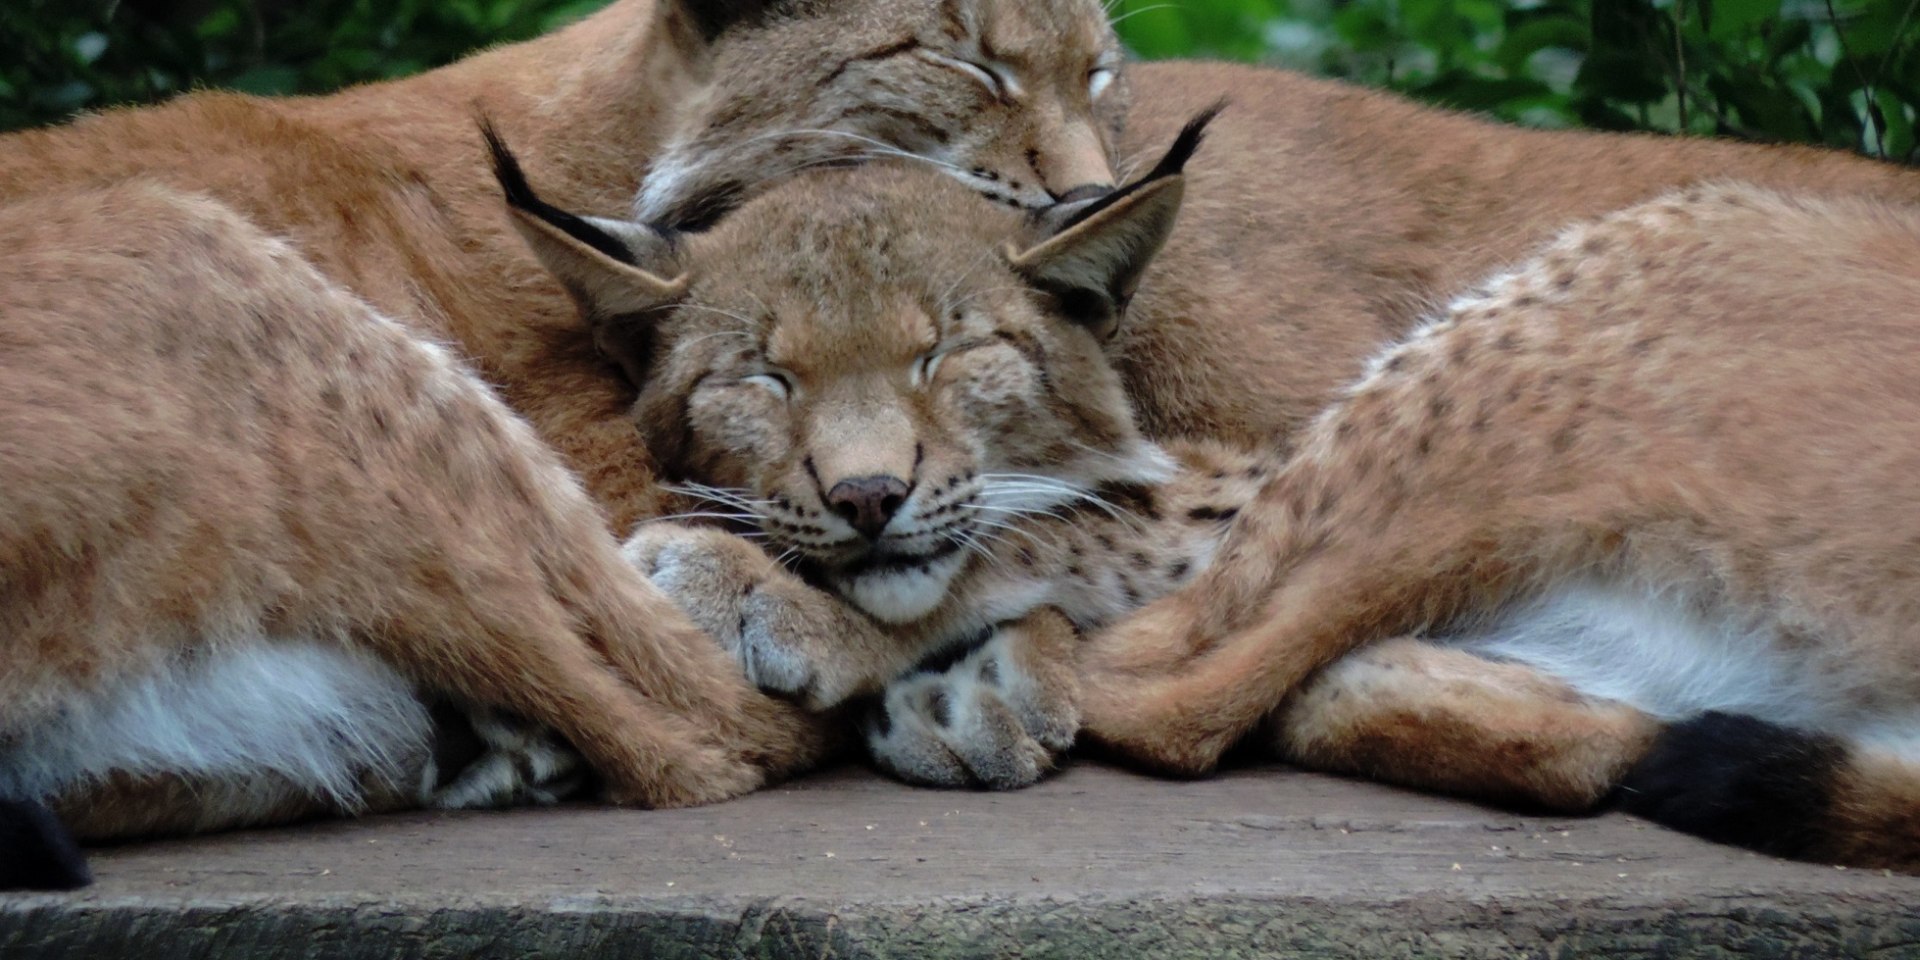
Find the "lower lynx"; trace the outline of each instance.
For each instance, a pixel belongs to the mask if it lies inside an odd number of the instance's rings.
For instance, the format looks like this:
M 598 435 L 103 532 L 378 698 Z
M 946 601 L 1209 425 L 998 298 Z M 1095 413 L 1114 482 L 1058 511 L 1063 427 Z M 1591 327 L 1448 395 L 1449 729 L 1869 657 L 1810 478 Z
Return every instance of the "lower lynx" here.
M 1741 185 L 1692 188 L 1571 228 L 1545 249 L 1466 293 L 1385 353 L 1278 457 L 1175 461 L 1141 437 L 1104 351 L 1180 209 L 1192 128 L 1167 163 L 1121 193 L 1036 223 L 985 218 L 974 200 L 899 170 L 816 175 L 750 204 L 709 234 L 663 245 L 637 224 L 593 237 L 532 211 L 522 218 L 537 249 L 647 372 L 638 409 L 660 459 L 867 616 L 848 614 L 751 547 L 720 535 L 644 528 L 629 551 L 731 645 L 756 680 L 821 707 L 870 692 L 929 650 L 978 648 L 931 672 L 893 682 L 869 739 L 882 763 L 921 782 L 1018 785 L 1042 774 L 1074 728 L 1123 755 L 1162 770 L 1197 774 L 1250 735 L 1303 762 L 1488 796 L 1583 809 L 1623 785 L 1632 806 L 1678 826 L 1790 855 L 1920 868 L 1920 780 L 1907 762 L 1920 721 L 1920 650 L 1904 634 L 1919 606 L 1920 530 L 1901 521 L 1920 459 L 1911 304 L 1920 298 L 1920 212 L 1879 201 L 1805 199 Z M 763 237 L 802 237 L 819 256 L 800 266 L 768 254 Z

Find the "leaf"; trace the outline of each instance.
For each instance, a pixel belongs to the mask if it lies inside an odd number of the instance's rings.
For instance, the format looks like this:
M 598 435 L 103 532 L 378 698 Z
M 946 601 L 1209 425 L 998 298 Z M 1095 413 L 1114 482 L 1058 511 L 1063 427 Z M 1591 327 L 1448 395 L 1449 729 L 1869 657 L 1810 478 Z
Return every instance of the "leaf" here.
M 1909 113 L 1909 104 L 1891 91 L 1883 88 L 1878 90 L 1873 112 L 1876 125 L 1883 131 L 1880 155 L 1891 158 L 1905 158 L 1915 150 L 1915 124 Z
M 1774 22 L 1766 40 L 1764 58 L 1768 64 L 1777 64 L 1781 58 L 1806 46 L 1812 36 L 1812 25 L 1806 21 L 1797 19 Z
M 1722 42 L 1742 39 L 1762 25 L 1778 19 L 1781 9 L 1781 0 L 1713 0 L 1713 16 L 1709 22 L 1703 16 L 1703 24 L 1709 37 Z
M 1803 142 L 1813 138 L 1816 128 L 1814 120 L 1800 100 L 1787 90 L 1767 85 L 1763 79 L 1751 75 L 1737 78 L 1718 73 L 1707 80 L 1708 89 L 1724 104 L 1734 109 L 1745 126 L 1774 139 L 1792 142 Z
M 1584 52 L 1588 49 L 1589 34 L 1585 24 L 1570 17 L 1552 17 L 1529 21 L 1510 31 L 1493 54 L 1493 59 L 1502 69 L 1511 74 L 1521 72 L 1530 58 L 1540 50 L 1555 47 Z

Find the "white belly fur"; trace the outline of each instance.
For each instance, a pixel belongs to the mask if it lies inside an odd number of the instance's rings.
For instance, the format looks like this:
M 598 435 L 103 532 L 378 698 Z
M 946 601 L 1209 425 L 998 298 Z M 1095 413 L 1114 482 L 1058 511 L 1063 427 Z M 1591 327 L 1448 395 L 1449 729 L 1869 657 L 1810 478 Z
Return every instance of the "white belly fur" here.
M 1868 707 L 1861 685 L 1870 681 L 1816 660 L 1813 653 L 1784 644 L 1773 624 L 1700 610 L 1681 597 L 1627 584 L 1587 579 L 1559 583 L 1534 599 L 1511 606 L 1486 622 L 1468 625 L 1442 642 L 1486 657 L 1523 663 L 1560 679 L 1586 695 L 1623 702 L 1665 720 L 1680 720 L 1708 710 L 1742 714 L 1785 726 L 1828 733 L 1920 758 L 1920 709 L 1898 716 Z
M 83 694 L 47 722 L 0 739 L 0 798 L 44 798 L 115 772 L 136 776 L 162 774 L 244 782 L 268 773 L 350 810 L 358 807 L 366 774 L 401 784 L 406 757 L 420 758 L 430 745 L 431 723 L 427 709 L 404 678 L 380 662 L 329 643 L 308 640 L 231 645 L 200 657 L 168 663 L 157 671 Z

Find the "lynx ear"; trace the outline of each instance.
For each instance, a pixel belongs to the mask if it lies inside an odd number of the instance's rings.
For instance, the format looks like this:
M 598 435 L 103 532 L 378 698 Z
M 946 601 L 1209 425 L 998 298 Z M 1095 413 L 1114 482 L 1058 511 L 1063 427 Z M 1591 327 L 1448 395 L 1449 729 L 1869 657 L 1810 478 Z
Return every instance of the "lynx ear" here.
M 1225 104 L 1217 104 L 1188 123 L 1164 158 L 1149 174 L 1132 184 L 1100 197 L 1056 206 L 1037 215 L 1034 225 L 1043 238 L 1024 251 L 1009 251 L 1009 264 L 1035 287 L 1053 296 L 1066 318 L 1086 326 L 1104 338 L 1117 330 L 1119 318 L 1145 270 L 1173 230 L 1184 193 L 1184 165 L 1201 143 L 1206 126 Z
M 575 215 L 550 205 L 533 192 L 516 158 L 484 117 L 479 123 L 515 225 L 542 264 L 554 274 L 577 303 L 591 331 L 597 349 L 620 365 L 637 385 L 643 377 L 649 336 L 641 317 L 681 300 L 689 287 L 689 276 L 680 268 L 672 236 L 639 223 Z

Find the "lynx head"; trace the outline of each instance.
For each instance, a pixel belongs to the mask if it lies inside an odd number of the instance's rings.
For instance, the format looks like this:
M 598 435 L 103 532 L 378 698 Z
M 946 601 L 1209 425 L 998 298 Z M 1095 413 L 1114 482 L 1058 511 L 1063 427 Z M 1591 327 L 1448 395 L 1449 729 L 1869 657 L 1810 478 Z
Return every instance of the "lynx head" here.
M 1037 209 L 1113 185 L 1108 159 L 1127 107 L 1118 43 L 1099 0 L 737 0 L 715 4 L 703 22 L 716 31 L 710 80 L 702 96 L 686 106 L 676 128 L 644 179 L 635 214 L 640 221 L 688 228 L 708 224 L 769 182 L 809 168 L 906 155 L 918 157 L 981 193 L 1014 207 Z
M 1182 164 L 1198 143 L 1201 120 L 1148 177 L 1119 191 L 1029 215 L 988 206 L 955 181 L 913 163 L 811 172 L 773 188 L 700 234 L 671 236 L 636 223 L 576 218 L 539 201 L 502 147 L 498 164 L 523 233 L 582 306 L 597 341 L 640 386 L 636 420 L 665 472 L 693 482 L 870 614 L 890 622 L 911 622 L 934 609 L 979 542 L 1032 516 L 1090 501 L 1103 486 L 1161 483 L 1173 470 L 1167 455 L 1140 435 L 1118 375 L 1105 352 L 1142 273 L 1173 227 L 1183 190 Z

